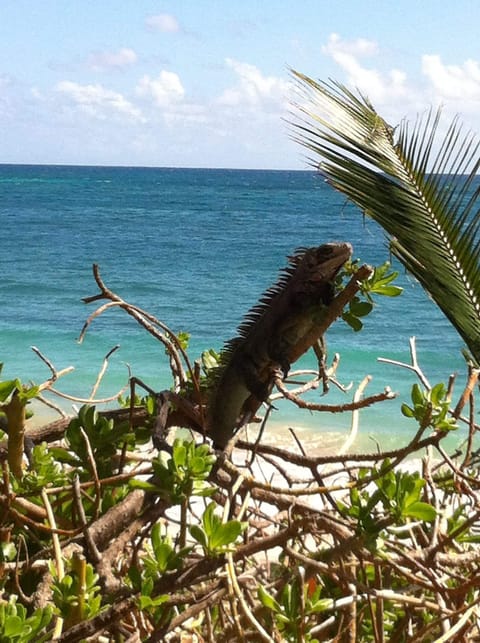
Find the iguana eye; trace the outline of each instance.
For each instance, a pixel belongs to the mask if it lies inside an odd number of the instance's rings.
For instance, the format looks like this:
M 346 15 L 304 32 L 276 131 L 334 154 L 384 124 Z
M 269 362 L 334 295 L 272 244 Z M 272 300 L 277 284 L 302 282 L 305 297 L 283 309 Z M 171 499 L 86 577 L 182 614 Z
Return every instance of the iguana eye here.
M 325 244 L 317 248 L 317 253 L 316 260 L 317 262 L 324 261 L 331 257 L 334 251 L 333 245 L 331 244 Z

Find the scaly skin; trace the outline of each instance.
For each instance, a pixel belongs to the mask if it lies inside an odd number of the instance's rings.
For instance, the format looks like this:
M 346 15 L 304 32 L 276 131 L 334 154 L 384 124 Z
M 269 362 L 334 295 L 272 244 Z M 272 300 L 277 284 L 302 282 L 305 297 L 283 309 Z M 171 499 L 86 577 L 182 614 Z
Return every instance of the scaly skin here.
M 216 448 L 224 449 L 237 430 L 250 419 L 270 394 L 276 374 L 280 368 L 286 377 L 292 363 L 322 338 L 315 332 L 334 296 L 334 280 L 339 270 L 351 256 L 352 248 L 349 243 L 331 243 L 308 249 L 300 249 L 292 256 L 278 283 L 266 292 L 255 307 L 250 311 L 239 328 L 238 336 L 226 344 L 218 374 L 209 401 L 207 418 L 209 433 Z

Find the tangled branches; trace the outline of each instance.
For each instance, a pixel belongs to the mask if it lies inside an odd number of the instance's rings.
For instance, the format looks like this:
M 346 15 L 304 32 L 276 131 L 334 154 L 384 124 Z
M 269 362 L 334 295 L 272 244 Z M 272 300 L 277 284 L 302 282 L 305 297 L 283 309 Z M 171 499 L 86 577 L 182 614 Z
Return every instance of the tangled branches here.
M 478 577 L 480 562 L 477 530 L 480 518 L 478 456 L 475 450 L 476 427 L 472 412 L 477 371 L 471 366 L 468 380 L 456 406 L 451 405 L 453 387 L 431 387 L 418 366 L 412 341 L 412 363 L 420 381 L 404 411 L 418 426 L 411 441 L 389 452 L 352 453 L 361 407 L 392 398 L 390 390 L 365 398 L 367 379 L 343 406 L 306 402 L 304 394 L 320 385 L 319 372 L 302 382 L 303 372 L 292 373 L 286 383 L 279 376 L 271 402 L 281 397 L 312 413 L 339 412 L 351 413 L 351 430 L 344 443 L 331 452 L 314 453 L 306 441 L 292 433 L 283 445 L 258 440 L 270 417 L 271 408 L 245 431 L 239 433 L 230 453 L 214 454 L 203 436 L 204 398 L 199 368 L 191 364 L 176 335 L 152 316 L 120 299 L 103 286 L 97 269 L 96 280 L 111 303 L 124 309 L 167 347 L 172 371 L 173 389 L 159 393 L 149 390 L 139 405 L 133 387 L 130 407 L 100 412 L 87 405 L 76 416 L 27 432 L 34 445 L 30 466 L 19 475 L 11 472 L 4 461 L 0 494 L 2 558 L 0 571 L 4 597 L 0 620 L 13 616 L 37 638 L 77 641 L 93 636 L 114 641 L 203 641 L 464 641 L 479 638 Z M 464 449 L 449 456 L 443 440 L 457 422 L 466 422 L 468 433 Z M 85 328 L 105 309 L 108 304 L 89 317 Z M 335 361 L 327 376 L 335 380 Z

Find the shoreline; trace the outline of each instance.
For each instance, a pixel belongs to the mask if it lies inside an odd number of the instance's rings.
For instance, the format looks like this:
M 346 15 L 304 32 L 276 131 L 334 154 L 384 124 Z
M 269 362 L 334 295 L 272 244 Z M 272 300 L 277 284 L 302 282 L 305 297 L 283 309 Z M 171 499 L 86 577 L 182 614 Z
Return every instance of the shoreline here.
M 411 431 L 382 430 L 381 426 L 376 427 L 368 426 L 368 422 L 362 422 L 361 414 L 358 428 L 352 438 L 350 425 L 346 422 L 344 428 L 334 427 L 325 428 L 312 421 L 312 424 L 290 422 L 281 418 L 270 420 L 265 429 L 262 438 L 263 443 L 300 453 L 302 447 L 308 455 L 317 456 L 338 454 L 341 450 L 351 454 L 368 454 L 385 452 L 400 449 L 408 443 L 415 433 L 415 426 L 413 421 Z M 38 401 L 34 401 L 28 406 L 35 414 L 27 420 L 27 430 L 41 427 L 59 419 L 61 415 L 53 409 Z M 452 451 L 458 448 L 466 439 L 466 432 L 463 427 L 446 436 L 442 444 L 447 450 Z M 247 437 L 254 439 L 260 428 L 260 424 L 250 424 L 240 430 Z M 69 416 L 75 415 L 70 402 L 60 407 Z M 351 438 L 351 443 L 345 450 L 345 445 Z M 99 405 L 99 408 L 104 408 L 108 405 Z M 351 421 L 351 413 L 348 419 Z

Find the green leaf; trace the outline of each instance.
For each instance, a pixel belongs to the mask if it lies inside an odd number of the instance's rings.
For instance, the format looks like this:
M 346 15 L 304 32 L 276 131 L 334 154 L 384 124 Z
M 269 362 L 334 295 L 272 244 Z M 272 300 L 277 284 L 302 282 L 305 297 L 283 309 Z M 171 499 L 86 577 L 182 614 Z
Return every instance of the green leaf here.
M 139 591 L 141 587 L 142 583 L 142 578 L 140 570 L 135 566 L 131 566 L 128 571 L 128 576 L 130 580 L 135 591 Z
M 342 319 L 356 332 L 360 331 L 363 327 L 363 323 L 356 317 L 353 315 L 348 311 L 344 311 L 342 314 Z
M 32 386 L 27 388 L 23 387 L 20 391 L 19 395 L 22 402 L 23 403 L 25 403 L 32 399 L 33 399 L 37 396 L 39 391 L 39 387 L 37 386 Z
M 62 447 L 50 446 L 49 451 L 53 458 L 57 461 L 61 463 L 70 464 L 74 466 L 79 466 L 81 463 L 78 458 L 69 451 Z
M 9 381 L 0 382 L 0 401 L 5 402 L 3 401 L 7 400 L 14 390 L 21 390 L 21 384 L 19 380 L 11 380 Z
M 402 414 L 406 417 L 412 418 L 415 416 L 414 412 L 407 404 L 403 403 L 401 406 L 401 410 Z
M 146 610 L 158 607 L 168 601 L 168 595 L 161 595 L 152 599 L 151 597 L 142 594 L 140 597 L 140 608 Z
M 442 383 L 438 383 L 431 389 L 430 394 L 430 399 L 433 405 L 438 405 L 445 400 L 446 392 L 446 386 Z
M 423 502 L 419 501 L 411 504 L 402 511 L 402 514 L 407 517 L 409 517 L 428 522 L 432 522 L 435 520 L 437 513 L 434 507 L 430 504 Z
M 206 483 L 202 481 L 194 481 L 192 488 L 192 495 L 203 497 L 211 497 L 215 492 L 217 488 L 210 486 Z
M 190 333 L 183 331 L 179 331 L 176 336 L 176 338 L 181 347 L 184 351 L 187 350 L 190 338 Z
M 173 448 L 173 461 L 177 468 L 184 467 L 187 461 L 187 449 L 186 444 L 182 441 L 175 441 Z
M 461 542 L 470 543 L 480 543 L 480 535 L 473 535 L 471 536 L 461 536 L 457 539 Z
M 361 301 L 357 300 L 350 303 L 350 312 L 356 317 L 362 317 L 367 315 L 371 312 L 373 308 L 373 304 L 369 302 L 365 301 Z
M 213 349 L 208 349 L 210 350 L 204 351 L 201 355 L 201 362 L 203 370 L 206 374 L 210 370 L 219 366 L 220 355 Z
M 210 538 L 217 528 L 221 523 L 220 519 L 215 513 L 216 504 L 212 501 L 207 507 L 204 512 L 202 519 L 203 526 L 206 533 Z
M 262 604 L 267 608 L 275 612 L 280 613 L 282 610 L 280 605 L 273 596 L 266 591 L 262 585 L 259 585 L 257 591 L 258 597 Z
M 233 520 L 225 523 L 217 525 L 210 538 L 210 548 L 213 550 L 219 549 L 235 542 L 245 528 L 245 523 Z
M 147 481 L 143 480 L 135 479 L 131 479 L 128 483 L 129 487 L 133 489 L 141 489 L 150 492 L 160 493 L 162 491 L 160 487 Z
M 0 542 L 0 561 L 7 562 L 15 560 L 17 552 L 15 544 L 12 542 Z
M 155 523 L 152 528 L 151 533 L 151 540 L 154 551 L 162 544 L 163 540 L 161 534 L 161 527 L 160 523 Z
M 404 292 L 402 287 L 395 286 L 391 286 L 383 286 L 377 287 L 372 291 L 378 294 L 384 296 L 391 297 L 395 297 L 399 296 Z
M 425 485 L 425 480 L 421 479 L 420 477 L 414 478 L 409 474 L 405 474 L 401 479 L 401 483 L 402 491 L 404 494 L 404 498 L 403 502 L 405 507 L 410 507 L 413 503 L 417 503 L 418 500 L 421 494 L 422 490 Z
M 25 626 L 24 622 L 21 618 L 17 616 L 11 615 L 6 618 L 3 630 L 3 637 L 18 637 L 23 634 L 27 634 L 31 631 L 29 627 L 26 633 L 25 630 Z
M 205 548 L 207 547 L 207 538 L 205 532 L 197 525 L 191 525 L 189 528 L 190 533 L 195 540 Z
M 334 601 L 329 598 L 325 598 L 317 601 L 311 605 L 309 609 L 309 613 L 320 613 L 332 608 Z
M 172 556 L 173 552 L 173 548 L 167 544 L 169 543 L 163 542 L 155 548 L 155 556 L 157 560 L 158 567 L 160 571 L 167 571 L 169 565 L 169 561 Z
M 415 405 L 423 406 L 424 402 L 425 402 L 425 398 L 419 385 L 415 383 L 412 387 L 411 394 L 411 398 L 414 405 L 417 406 Z

